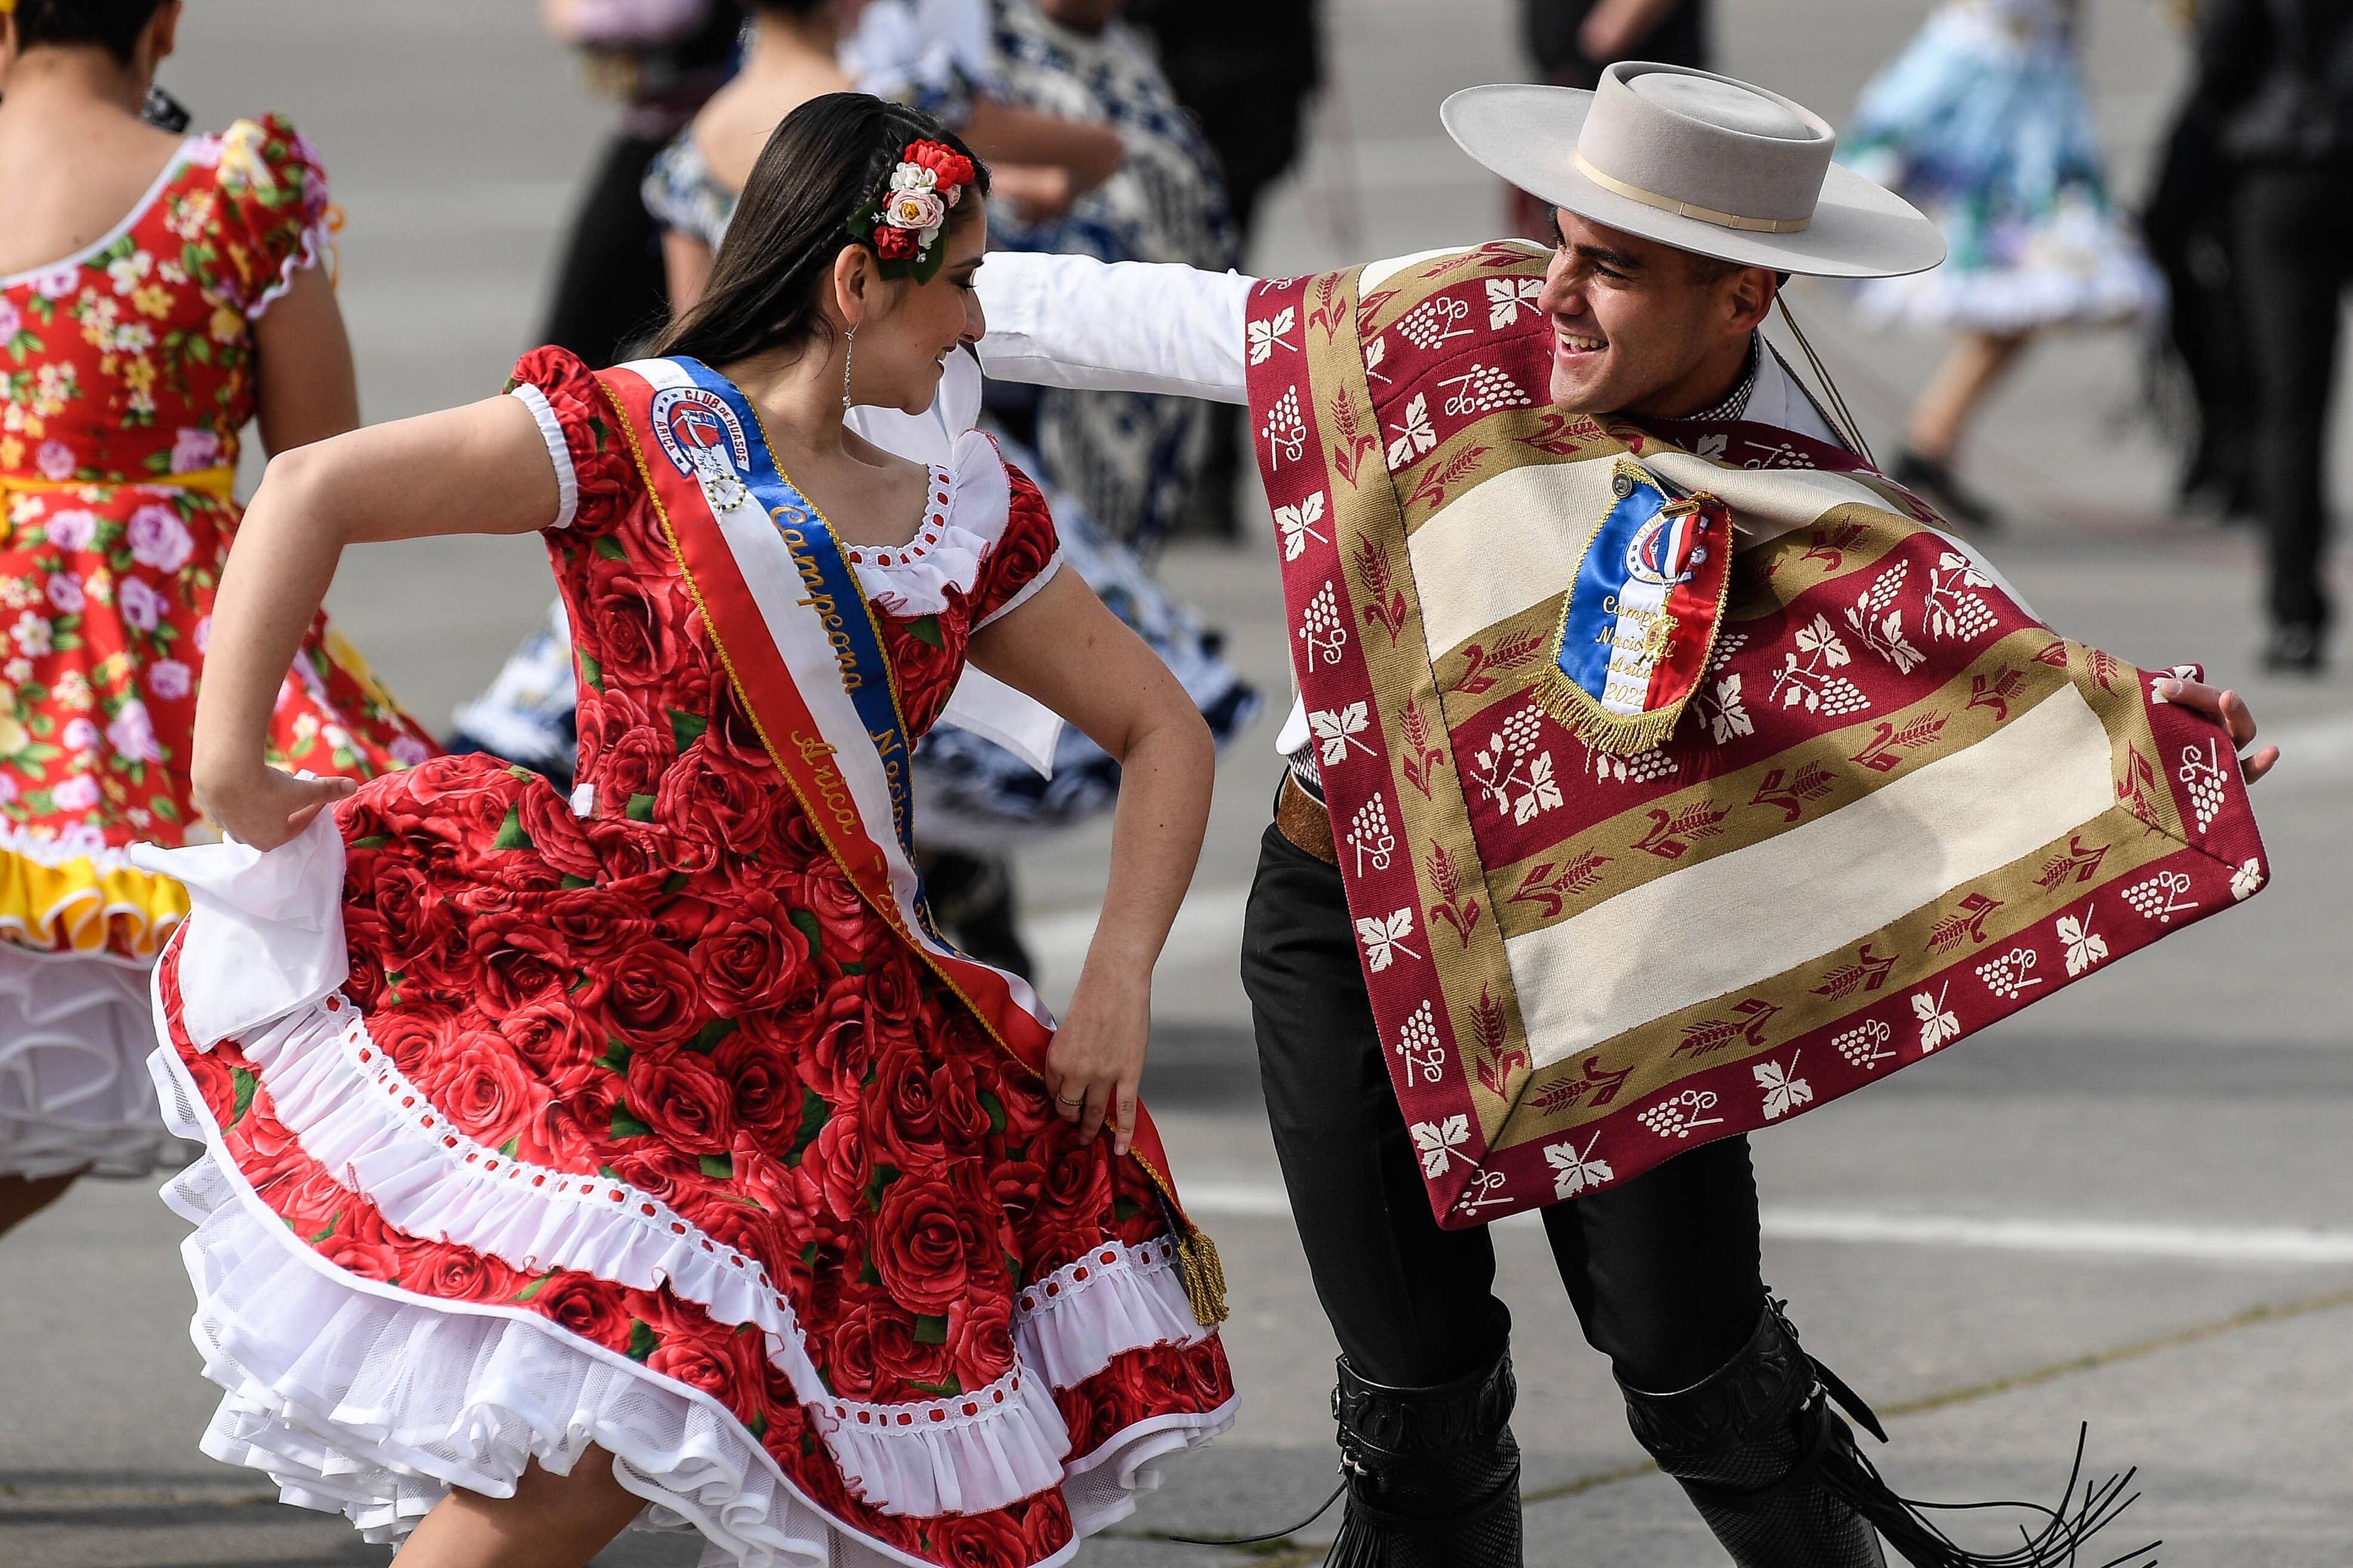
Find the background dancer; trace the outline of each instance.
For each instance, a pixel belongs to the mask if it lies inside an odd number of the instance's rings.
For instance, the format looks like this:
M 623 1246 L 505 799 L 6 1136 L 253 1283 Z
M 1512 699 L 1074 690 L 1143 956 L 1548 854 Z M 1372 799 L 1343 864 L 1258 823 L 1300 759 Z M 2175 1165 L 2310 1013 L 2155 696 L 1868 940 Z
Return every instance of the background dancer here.
M 1215 1253 L 1183 1217 L 1136 1090 L 1149 1028 L 1151 971 L 1198 853 L 1213 750 L 1182 689 L 1061 564 L 1038 490 L 971 434 L 948 466 L 907 463 L 846 429 L 853 402 L 924 415 L 950 355 L 977 337 L 987 174 L 928 116 L 847 92 L 796 110 L 762 153 L 703 297 L 651 358 L 597 375 L 560 350 L 525 355 L 512 395 L 356 433 L 272 467 L 227 576 L 202 719 L 204 796 L 236 841 L 178 856 L 201 900 L 167 958 L 156 995 L 174 1042 L 157 1059 L 208 1152 L 170 1192 L 198 1229 L 188 1252 L 211 1375 L 228 1388 L 206 1447 L 272 1473 L 290 1501 L 339 1508 L 371 1534 L 408 1537 L 403 1568 L 580 1568 L 629 1521 L 695 1530 L 733 1559 L 1030 1568 L 1124 1514 L 1166 1459 L 1231 1424 Z M 453 757 L 368 786 L 291 778 L 262 760 L 269 679 L 348 543 L 462 531 L 544 534 L 587 672 L 581 784 L 571 796 L 488 757 Z M 906 743 L 939 713 L 969 656 L 1086 728 L 1125 764 L 1109 900 L 1067 1021 L 1057 1031 L 1026 985 L 939 942 L 908 859 Z M 909 543 L 956 540 L 946 576 L 909 559 Z
M 1936 221 L 1948 245 L 1947 262 L 1933 271 L 1860 285 L 1855 303 L 1866 319 L 1887 324 L 1957 331 L 1959 340 L 1914 405 L 1889 476 L 1926 498 L 1951 521 L 1978 527 L 1997 521 L 1996 510 L 1956 477 L 1961 447 L 1984 401 L 2010 373 L 2034 332 L 2055 327 L 2126 323 L 2153 314 L 2163 302 L 2162 282 L 2130 230 L 2113 211 L 2077 57 L 2080 0 L 1949 0 L 1865 89 L 1841 139 L 1841 154 L 1858 171 L 1907 196 Z
M 0 0 L 0 588 L 12 613 L 0 663 L 0 1231 L 54 1199 L 80 1173 L 142 1175 L 174 1150 L 142 1062 L 156 1043 L 145 998 L 147 968 L 187 905 L 176 883 L 130 863 L 127 847 L 207 837 L 190 788 L 191 730 L 217 574 L 239 519 L 230 490 L 247 423 L 277 452 L 347 430 L 358 422 L 352 356 L 332 286 L 329 188 L 314 153 L 282 119 L 238 120 L 223 134 L 184 137 L 142 124 L 139 111 L 177 35 L 179 0 Z M 431 745 L 320 617 L 308 623 L 268 721 L 272 761 L 324 775 L 365 776 L 431 755 Z
M 817 95 L 853 86 L 913 103 L 958 129 L 994 167 L 1002 163 L 1012 176 L 1004 200 L 1063 205 L 1112 175 L 1124 155 L 1119 138 L 1106 128 L 1006 102 L 941 47 L 945 41 L 916 28 L 877 28 L 866 34 L 867 50 L 844 53 L 845 24 L 865 8 L 860 0 L 753 0 L 742 68 L 649 168 L 644 188 L 647 205 L 662 227 L 671 309 L 681 312 L 694 303 L 738 193 L 766 137 L 791 110 Z
M 587 181 L 560 258 L 542 341 L 574 352 L 596 369 L 617 362 L 629 344 L 658 331 L 668 319 L 668 286 L 659 229 L 644 206 L 639 191 L 649 165 L 731 75 L 744 17 L 734 0 L 542 0 L 542 17 L 551 36 L 578 50 L 591 88 L 620 102 L 620 122 Z

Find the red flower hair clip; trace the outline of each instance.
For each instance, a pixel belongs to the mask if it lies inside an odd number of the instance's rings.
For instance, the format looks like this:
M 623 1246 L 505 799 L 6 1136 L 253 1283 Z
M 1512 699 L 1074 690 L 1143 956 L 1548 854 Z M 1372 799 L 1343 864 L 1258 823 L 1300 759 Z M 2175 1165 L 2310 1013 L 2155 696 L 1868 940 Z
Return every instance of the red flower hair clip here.
M 851 237 L 872 247 L 885 278 L 912 277 L 918 282 L 930 282 L 944 262 L 944 250 L 937 244 L 951 212 L 976 176 L 972 160 L 940 142 L 922 139 L 907 144 L 885 190 L 860 205 L 847 222 Z

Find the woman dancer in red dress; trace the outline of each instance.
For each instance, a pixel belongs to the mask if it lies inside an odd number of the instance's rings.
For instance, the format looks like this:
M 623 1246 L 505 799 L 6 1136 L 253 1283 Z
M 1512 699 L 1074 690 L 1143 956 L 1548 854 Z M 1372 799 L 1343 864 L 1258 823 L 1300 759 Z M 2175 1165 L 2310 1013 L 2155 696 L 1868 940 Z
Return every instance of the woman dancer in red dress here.
M 290 1501 L 343 1510 L 374 1538 L 408 1536 L 403 1568 L 577 1568 L 626 1524 L 696 1529 L 739 1563 L 1059 1564 L 1156 1479 L 1160 1459 L 1223 1430 L 1233 1412 L 1213 1250 L 1183 1217 L 1135 1091 L 1149 1024 L 1149 973 L 1197 858 L 1210 790 L 1211 742 L 1183 689 L 1059 562 L 1053 527 L 1031 482 L 970 436 L 944 468 L 902 462 L 844 431 L 849 403 L 925 410 L 946 357 L 976 340 L 987 176 L 934 121 L 875 99 L 839 93 L 797 110 L 761 156 L 704 299 L 654 358 L 596 374 L 559 350 L 525 356 L 510 396 L 350 435 L 273 464 L 223 584 L 198 724 L 198 793 L 236 841 L 165 856 L 196 905 L 158 972 L 159 1067 L 178 1121 L 208 1152 L 167 1194 L 187 1218 L 207 1373 L 227 1387 L 206 1450 L 269 1471 Z M 580 787 L 567 802 L 538 776 L 474 755 L 358 786 L 269 769 L 261 744 L 277 676 L 348 542 L 543 530 L 572 624 L 582 685 Z M 938 714 L 968 659 L 1060 710 L 1125 763 L 1108 901 L 1067 1020 L 1056 1033 L 1024 984 L 949 950 L 931 932 L 906 848 L 905 748 Z
M 132 864 L 129 847 L 207 838 L 190 795 L 191 734 L 218 571 L 239 520 L 230 488 L 247 425 L 278 452 L 350 429 L 359 421 L 352 356 L 330 278 L 330 206 L 325 175 L 304 139 L 276 115 L 236 121 L 223 134 L 183 136 L 142 122 L 139 108 L 175 37 L 178 0 L 0 0 L 0 1232 L 54 1199 L 83 1172 L 132 1177 L 176 1156 L 142 1062 L 155 1047 L 146 973 L 187 902 L 176 882 Z M 268 739 L 273 762 L 322 774 L 366 775 L 425 759 L 435 749 L 319 618 L 274 686 Z

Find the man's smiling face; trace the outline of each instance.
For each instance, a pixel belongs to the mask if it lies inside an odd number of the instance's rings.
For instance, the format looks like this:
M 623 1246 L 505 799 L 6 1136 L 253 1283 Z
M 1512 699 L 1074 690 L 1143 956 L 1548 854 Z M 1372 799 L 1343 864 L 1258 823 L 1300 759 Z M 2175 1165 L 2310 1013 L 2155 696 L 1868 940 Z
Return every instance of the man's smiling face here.
M 1773 274 L 1700 257 L 1556 209 L 1557 243 L 1539 302 L 1554 329 L 1549 401 L 1569 412 L 1643 414 L 1663 417 L 1688 416 L 1721 395 L 1746 353 L 1746 338 L 1771 306 Z

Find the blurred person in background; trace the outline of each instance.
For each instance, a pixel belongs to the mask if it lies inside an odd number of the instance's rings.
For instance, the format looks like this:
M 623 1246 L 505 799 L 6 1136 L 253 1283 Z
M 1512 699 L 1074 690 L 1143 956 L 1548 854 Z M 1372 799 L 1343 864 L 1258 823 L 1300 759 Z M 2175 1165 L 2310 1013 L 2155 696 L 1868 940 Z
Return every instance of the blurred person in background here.
M 2075 37 L 2081 0 L 1949 0 L 1864 90 L 1841 143 L 1842 162 L 1911 200 L 1938 222 L 1949 247 L 1944 266 L 1915 277 L 1874 280 L 1855 289 L 1857 311 L 1874 324 L 1956 331 L 1960 338 L 1913 407 L 1890 475 L 1957 522 L 1986 528 L 1999 521 L 1995 509 L 1957 477 L 1960 449 L 1978 412 L 2036 332 L 2055 327 L 2118 324 L 2147 318 L 2163 305 L 2163 281 L 2111 206 L 2081 71 Z
M 2256 516 L 2257 403 L 2232 232 L 2233 171 L 2221 145 L 2214 115 L 2192 89 L 2178 106 L 2155 179 L 2139 217 L 2150 258 L 2164 275 L 2168 300 L 2163 337 L 2153 343 L 2147 366 L 2149 406 L 2164 437 L 2179 453 L 2176 505 L 2227 526 Z M 2170 9 L 2185 28 L 2195 28 L 2195 5 L 2186 0 Z
M 331 437 L 359 423 L 353 358 L 331 279 L 332 223 L 327 180 L 313 151 L 283 119 L 237 120 L 222 134 L 185 136 L 142 121 L 159 63 L 174 49 L 180 0 L 0 0 L 0 599 L 8 608 L 0 661 L 0 1232 L 55 1199 L 82 1173 L 140 1176 L 176 1152 L 144 1063 L 156 1045 L 147 974 L 189 903 L 179 883 L 131 863 L 133 845 L 174 846 L 217 837 L 191 795 L 192 723 L 218 574 L 241 517 L 230 492 L 244 428 L 254 420 L 273 453 Z M 429 744 L 320 616 L 310 618 L 269 715 L 267 746 L 275 765 L 363 778 L 429 757 Z
M 2325 454 L 2339 340 L 2339 310 L 2353 258 L 2353 8 L 2339 0 L 2207 0 L 2202 9 L 2191 110 L 2213 130 L 2233 194 L 2233 253 L 2248 336 L 2254 407 L 2255 489 L 2269 537 L 2267 668 L 2312 675 L 2322 668 L 2331 606 L 2324 581 L 2327 530 Z
M 750 0 L 742 68 L 651 164 L 642 188 L 643 202 L 661 228 L 671 309 L 682 312 L 695 302 L 745 177 L 769 133 L 793 108 L 819 94 L 855 88 L 914 106 L 956 128 L 1007 180 L 1003 198 L 1013 205 L 1062 206 L 1112 177 L 1124 153 L 1118 135 L 1106 127 L 1035 111 L 992 91 L 970 21 L 953 13 L 935 17 L 935 4 L 915 12 L 898 0 Z
M 592 85 L 622 104 L 620 122 L 583 196 L 562 256 L 543 341 L 566 348 L 600 369 L 624 356 L 626 343 L 659 328 L 670 312 L 659 229 L 638 194 L 649 165 L 729 77 L 743 17 L 733 0 L 542 0 L 543 22 L 552 36 L 580 51 Z
M 1297 163 L 1305 135 L 1309 105 L 1324 81 L 1323 41 L 1320 0 L 1127 0 L 1124 20 L 1154 40 L 1166 80 L 1217 157 L 1240 258 L 1249 256 L 1262 194 Z M 1208 428 L 1198 481 L 1171 531 L 1229 541 L 1242 536 L 1240 480 L 1246 419 L 1212 405 L 1202 411 Z
M 1711 66 L 1710 0 L 1522 0 L 1522 37 L 1541 80 L 1552 85 L 1592 90 L 1607 65 L 1632 58 L 1704 69 Z M 1550 209 L 1516 187 L 1507 186 L 1510 232 L 1529 238 L 1547 238 L 1553 220 Z
M 1118 172 L 1098 187 L 1053 210 L 1017 211 L 1000 225 L 993 242 L 1002 249 L 1091 256 L 1104 261 L 1179 262 L 1218 272 L 1238 266 L 1240 256 L 1217 157 L 1182 107 L 1145 37 L 1121 23 L 1122 0 L 991 0 L 994 77 L 1008 98 L 1035 110 L 1113 129 L 1126 154 Z M 1065 392 L 992 385 L 988 406 L 1003 428 L 1038 453 L 1054 483 L 1072 495 L 1100 527 L 1124 544 L 1148 553 L 1164 538 L 1200 478 L 1206 422 L 1196 400 Z
M 662 226 L 672 290 L 682 310 L 694 300 L 733 215 L 739 182 L 778 118 L 809 97 L 850 84 L 941 115 L 983 147 L 1003 148 L 1014 162 L 991 169 L 1000 198 L 995 220 L 1010 225 L 1064 224 L 1063 237 L 1097 253 L 1150 242 L 1228 265 L 1213 170 L 1186 154 L 1183 120 L 1166 100 L 1115 90 L 1148 72 L 1149 59 L 1128 36 L 1097 46 L 1117 54 L 1089 71 L 1134 118 L 1119 121 L 1078 93 L 1048 83 L 1077 77 L 1065 59 L 1004 69 L 1029 28 L 1051 26 L 1018 5 L 993 13 L 987 0 L 883 0 L 864 8 L 822 0 L 757 5 L 744 69 L 651 165 L 643 199 Z M 925 736 L 913 759 L 923 786 L 915 827 L 934 910 L 968 952 L 1028 977 L 1035 969 L 1017 924 L 1011 846 L 1025 838 L 1103 816 L 1116 804 L 1119 766 L 1084 734 L 1064 727 L 1046 740 L 1051 772 L 951 715 Z M 1089 584 L 1176 673 L 1224 747 L 1256 716 L 1260 698 L 1220 657 L 1220 639 L 1157 587 L 1141 558 L 1103 530 L 1023 443 L 1008 440 L 1008 458 L 1038 470 L 1055 505 L 1066 551 Z M 484 750 L 568 781 L 577 751 L 572 642 L 560 604 L 510 659 L 490 689 L 459 711 L 454 749 Z M 1190 415 L 1182 400 L 1105 399 L 1124 407 L 1145 402 Z M 1156 447 L 1124 454 L 1143 475 Z
M 1306 106 L 1324 80 L 1319 0 L 1127 0 L 1125 21 L 1155 40 L 1165 79 L 1216 155 L 1240 249 L 1247 252 L 1261 194 L 1295 163 L 1303 145 Z

